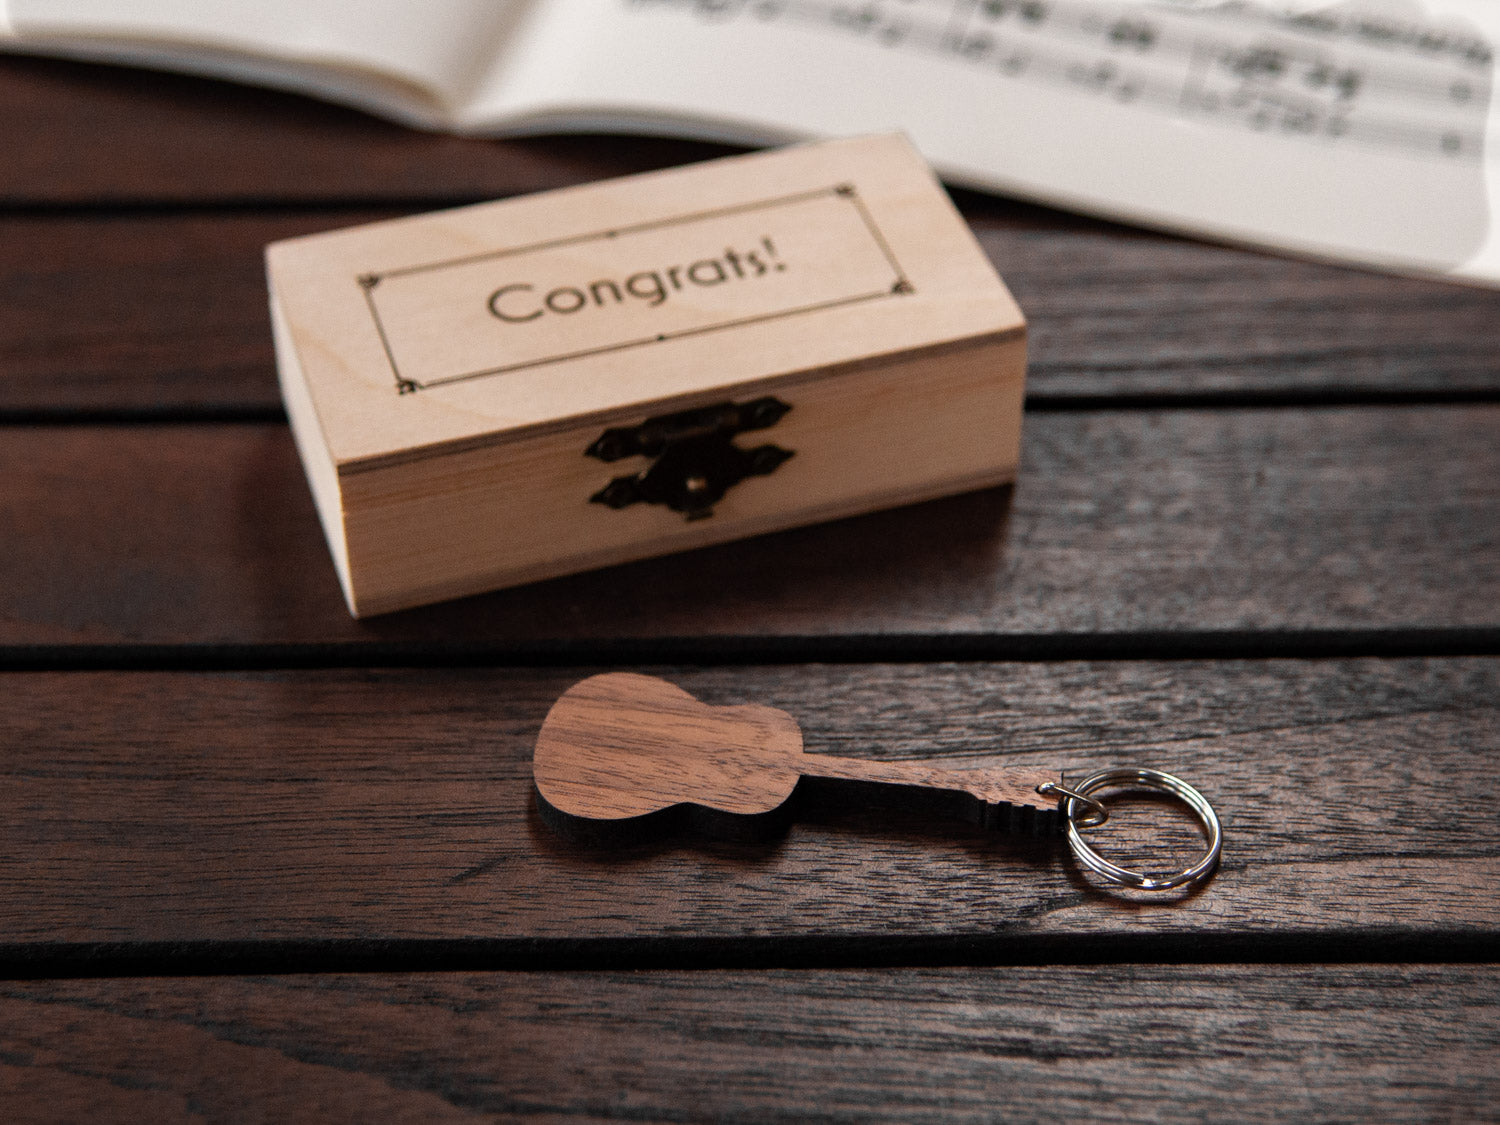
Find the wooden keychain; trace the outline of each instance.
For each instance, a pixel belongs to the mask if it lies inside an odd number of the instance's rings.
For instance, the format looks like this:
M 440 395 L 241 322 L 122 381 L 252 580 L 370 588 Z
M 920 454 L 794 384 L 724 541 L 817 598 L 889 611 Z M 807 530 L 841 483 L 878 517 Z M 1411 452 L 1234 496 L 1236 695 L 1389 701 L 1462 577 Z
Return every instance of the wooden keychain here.
M 803 778 L 842 784 L 892 786 L 937 799 L 945 811 L 988 829 L 1044 836 L 1064 832 L 1079 862 L 1109 882 L 1148 891 L 1168 890 L 1206 880 L 1218 865 L 1222 832 L 1214 810 L 1198 790 L 1172 775 L 1138 767 L 1102 770 L 1067 788 L 1060 774 L 1029 768 L 953 770 L 917 762 L 882 762 L 804 753 L 800 727 L 788 713 L 763 705 L 709 706 L 664 679 L 633 673 L 608 673 L 587 678 L 566 691 L 551 708 L 538 735 L 534 755 L 535 787 L 543 820 L 564 835 L 596 842 L 628 840 L 646 830 L 683 820 L 712 834 L 746 838 L 770 835 L 784 826 L 790 797 Z M 1203 856 L 1186 869 L 1164 875 L 1149 875 L 1114 865 L 1086 843 L 1079 830 L 1100 826 L 1109 814 L 1094 792 L 1123 786 L 1161 790 L 1183 801 L 1196 814 L 1208 842 Z

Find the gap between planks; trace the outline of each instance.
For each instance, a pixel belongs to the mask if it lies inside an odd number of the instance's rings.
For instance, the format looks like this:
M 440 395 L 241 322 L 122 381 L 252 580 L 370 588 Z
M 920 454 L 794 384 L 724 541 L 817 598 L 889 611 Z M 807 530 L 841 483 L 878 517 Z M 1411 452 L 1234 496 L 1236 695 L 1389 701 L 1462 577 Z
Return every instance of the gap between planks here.
M 1481 405 L 1500 403 L 1500 387 L 1462 386 L 1446 389 L 1359 389 L 1348 391 L 1325 387 L 1301 391 L 1275 388 L 1264 391 L 1246 390 L 1089 394 L 1046 392 L 1027 394 L 1023 405 L 1026 414 L 1114 413 L 1217 410 L 1290 410 Z M 9 408 L 0 405 L 0 427 L 49 426 L 123 427 L 161 425 L 225 425 L 260 424 L 285 427 L 287 419 L 283 408 L 268 404 L 198 406 L 186 403 L 91 408 L 65 405 Z
M 1425 931 L 1391 926 L 1363 931 L 1315 933 L 1240 932 L 1220 938 L 1201 934 L 1019 936 L 978 933 L 893 938 L 889 935 L 568 939 L 299 940 L 295 941 L 0 944 L 0 980 L 182 978 L 258 975 L 584 972 L 603 971 L 674 971 L 704 973 L 738 970 L 832 971 L 907 968 L 973 968 L 1134 965 L 1475 965 L 1492 961 L 1500 934 L 1465 931 Z
M 1386 629 L 1173 631 L 988 635 L 918 634 L 747 636 L 742 635 L 536 641 L 516 643 L 455 642 L 205 645 L 0 645 L 0 672 L 119 671 L 225 672 L 293 669 L 577 667 L 583 675 L 594 669 L 685 664 L 714 667 L 805 664 L 1022 663 L 1376 658 L 1477 657 L 1500 655 L 1500 627 L 1390 628 Z

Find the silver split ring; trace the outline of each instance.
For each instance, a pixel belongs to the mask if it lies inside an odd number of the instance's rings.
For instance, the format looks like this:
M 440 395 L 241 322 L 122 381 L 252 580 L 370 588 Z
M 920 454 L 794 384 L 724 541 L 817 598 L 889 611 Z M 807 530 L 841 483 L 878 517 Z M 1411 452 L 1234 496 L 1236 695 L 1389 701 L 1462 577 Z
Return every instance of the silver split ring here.
M 1197 789 L 1173 775 L 1150 769 L 1122 767 L 1099 771 L 1070 787 L 1077 796 L 1067 796 L 1062 803 L 1068 842 L 1079 862 L 1109 882 L 1148 891 L 1163 891 L 1202 881 L 1212 874 L 1220 859 L 1222 832 L 1219 820 L 1210 803 Z M 1097 814 L 1084 811 L 1088 805 L 1099 805 L 1088 795 L 1111 786 L 1147 788 L 1167 792 L 1182 801 L 1195 813 L 1206 836 L 1207 848 L 1201 858 L 1185 869 L 1163 876 L 1154 876 L 1124 868 L 1105 859 L 1083 840 L 1078 826 L 1093 827 L 1098 823 Z

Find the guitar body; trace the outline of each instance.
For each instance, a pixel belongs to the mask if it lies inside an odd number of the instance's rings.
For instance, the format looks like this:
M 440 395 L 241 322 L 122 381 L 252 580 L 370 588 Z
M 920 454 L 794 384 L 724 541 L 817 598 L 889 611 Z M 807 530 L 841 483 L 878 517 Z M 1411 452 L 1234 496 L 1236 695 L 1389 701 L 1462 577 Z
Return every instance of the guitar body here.
M 608 673 L 588 678 L 569 689 L 550 709 L 536 743 L 533 774 L 542 815 L 552 827 L 570 836 L 610 841 L 631 837 L 684 817 L 714 835 L 754 839 L 773 833 L 785 824 L 784 809 L 799 781 L 803 739 L 797 722 L 787 713 L 764 705 L 710 706 L 663 679 L 632 673 Z

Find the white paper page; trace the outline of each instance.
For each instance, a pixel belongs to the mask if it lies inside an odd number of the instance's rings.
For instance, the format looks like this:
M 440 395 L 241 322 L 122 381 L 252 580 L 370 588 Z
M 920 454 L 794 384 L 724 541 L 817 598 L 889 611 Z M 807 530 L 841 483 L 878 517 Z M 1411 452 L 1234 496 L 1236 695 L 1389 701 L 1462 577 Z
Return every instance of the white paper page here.
M 290 86 L 436 124 L 449 123 L 489 66 L 509 26 L 527 0 L 362 0 L 358 4 L 321 0 L 1 0 L 0 27 L 7 25 L 18 49 L 133 62 Z
M 1451 271 L 1454 277 L 1487 285 L 1500 285 L 1500 4 L 1492 0 L 1428 0 L 1427 7 L 1433 17 L 1448 19 L 1477 27 L 1488 43 L 1494 61 L 1491 67 L 1490 96 L 1485 117 L 1485 139 L 1482 160 L 1485 177 L 1489 219 L 1487 236 L 1478 252 Z
M 536 126 L 626 124 L 752 140 L 903 129 L 952 180 L 1128 221 L 1401 271 L 1437 272 L 1500 284 L 1500 258 L 1490 220 L 1496 189 L 1493 43 L 1500 40 L 1500 5 L 1486 0 L 1376 0 L 1317 6 L 1298 20 L 1284 5 L 1058 0 L 562 0 L 549 8 L 526 50 L 471 109 L 470 121 L 520 116 Z

